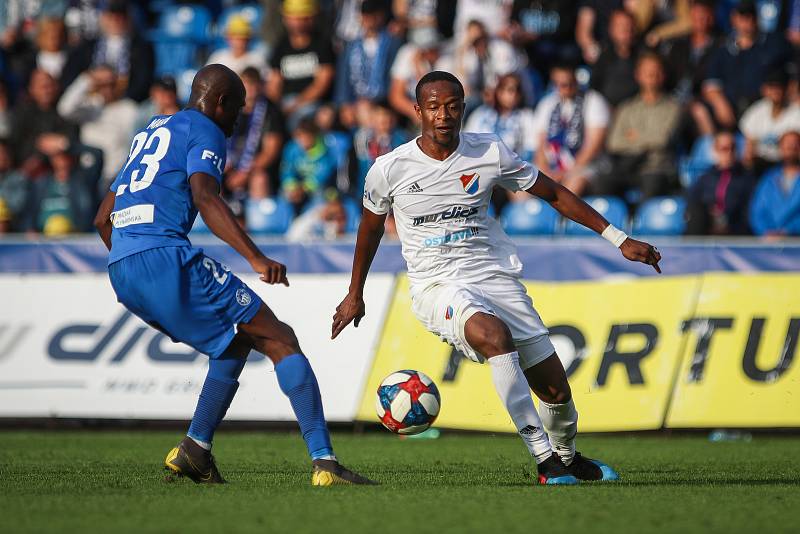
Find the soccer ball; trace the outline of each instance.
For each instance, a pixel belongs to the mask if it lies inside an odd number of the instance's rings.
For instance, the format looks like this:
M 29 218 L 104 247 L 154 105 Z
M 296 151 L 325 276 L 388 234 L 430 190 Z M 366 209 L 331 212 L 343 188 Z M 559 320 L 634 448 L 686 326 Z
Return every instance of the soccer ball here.
M 411 370 L 403 370 L 392 373 L 383 380 L 378 388 L 376 398 L 376 408 L 377 414 L 382 424 L 391 431 L 398 434 L 411 435 L 420 433 L 430 427 L 439 413 L 441 401 L 438 389 L 431 379 L 422 372 Z

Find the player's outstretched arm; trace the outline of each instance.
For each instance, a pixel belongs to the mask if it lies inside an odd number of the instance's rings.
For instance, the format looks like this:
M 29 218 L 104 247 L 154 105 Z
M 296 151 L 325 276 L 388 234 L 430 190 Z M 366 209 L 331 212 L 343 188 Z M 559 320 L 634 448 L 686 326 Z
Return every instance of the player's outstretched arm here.
M 111 239 L 112 229 L 111 214 L 113 210 L 115 202 L 115 192 L 108 191 L 103 199 L 94 218 L 94 225 L 101 238 L 109 251 L 110 251 L 112 246 Z
M 611 226 L 608 221 L 593 208 L 562 185 L 554 181 L 540 171 L 534 185 L 526 191 L 548 202 L 562 215 L 592 230 L 613 242 L 627 259 L 652 265 L 657 272 L 662 273 L 658 263 L 662 257 L 655 247 L 647 243 L 633 239 Z
M 350 322 L 354 322 L 354 326 L 358 327 L 360 320 L 365 314 L 365 305 L 363 299 L 363 291 L 369 269 L 373 260 L 384 232 L 384 226 L 387 214 L 379 215 L 365 208 L 363 212 L 358 231 L 349 291 L 347 295 L 336 309 L 333 319 L 331 339 L 335 339 Z
M 201 172 L 191 174 L 189 179 L 194 203 L 210 230 L 218 237 L 227 243 L 248 261 L 254 271 L 260 274 L 261 280 L 269 284 L 281 283 L 289 286 L 285 266 L 264 256 L 263 254 L 239 225 L 229 208 L 219 195 L 220 190 L 218 181 L 212 176 Z

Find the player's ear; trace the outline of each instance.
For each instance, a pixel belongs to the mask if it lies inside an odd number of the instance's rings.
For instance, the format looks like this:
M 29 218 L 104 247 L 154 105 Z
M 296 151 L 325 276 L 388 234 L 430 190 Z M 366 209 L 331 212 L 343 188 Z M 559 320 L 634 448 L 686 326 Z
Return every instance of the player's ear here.
M 419 105 L 418 104 L 414 104 L 414 109 L 417 117 L 421 119 L 421 109 Z

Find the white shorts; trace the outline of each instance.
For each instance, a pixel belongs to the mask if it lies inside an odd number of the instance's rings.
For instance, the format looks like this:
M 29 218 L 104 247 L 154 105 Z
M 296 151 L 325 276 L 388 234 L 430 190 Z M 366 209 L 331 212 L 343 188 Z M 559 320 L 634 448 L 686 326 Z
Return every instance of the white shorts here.
M 520 364 L 523 370 L 538 364 L 556 351 L 549 339 L 548 332 L 525 289 L 518 279 L 508 276 L 496 276 L 476 284 L 454 282 L 436 283 L 421 289 L 411 288 L 412 312 L 428 330 L 456 348 L 473 361 L 483 363 L 486 359 L 470 346 L 465 337 L 464 328 L 467 321 L 474 313 L 481 312 L 496 316 L 506 324 L 510 331 L 520 356 Z

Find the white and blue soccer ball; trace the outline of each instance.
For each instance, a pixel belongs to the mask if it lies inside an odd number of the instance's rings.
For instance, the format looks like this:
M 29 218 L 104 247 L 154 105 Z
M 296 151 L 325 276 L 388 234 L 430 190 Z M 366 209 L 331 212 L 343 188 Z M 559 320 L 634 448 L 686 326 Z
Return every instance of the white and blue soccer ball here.
M 392 373 L 383 380 L 378 388 L 376 398 L 376 411 L 381 422 L 386 428 L 395 433 L 405 435 L 411 435 L 421 433 L 432 425 L 440 411 L 441 399 L 438 389 L 434 383 L 428 376 L 421 372 L 413 370 L 403 370 Z

